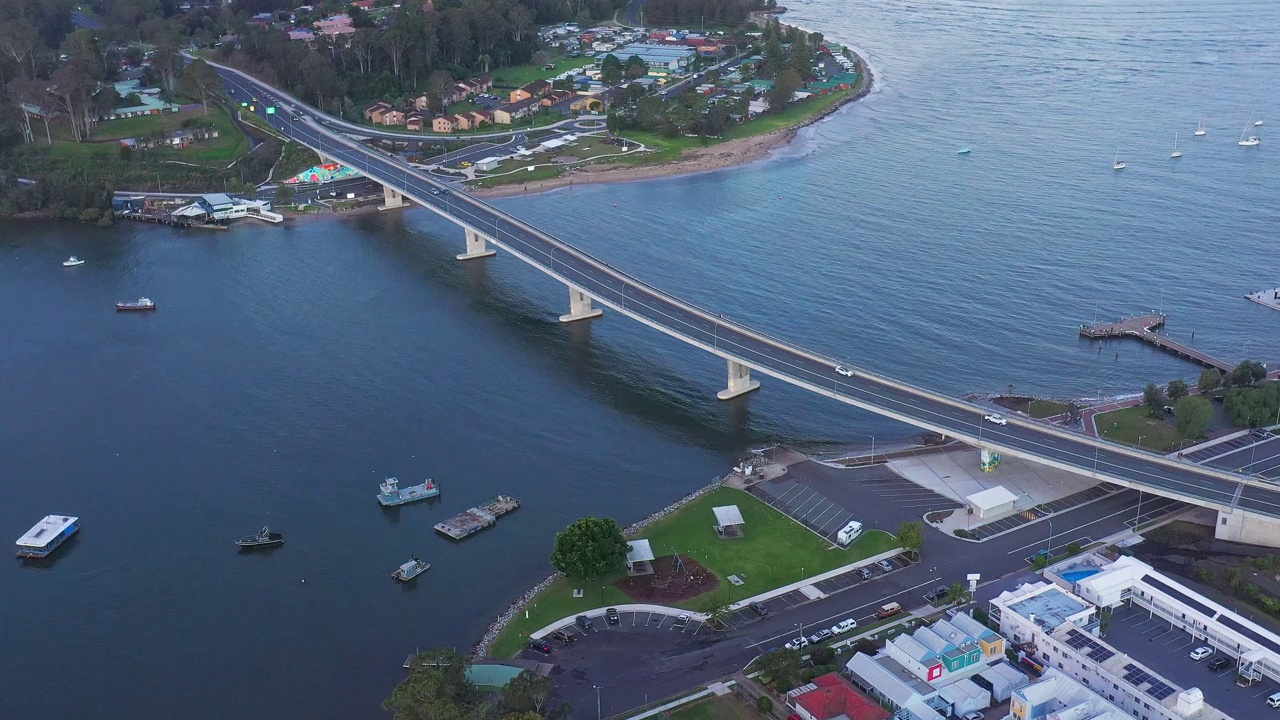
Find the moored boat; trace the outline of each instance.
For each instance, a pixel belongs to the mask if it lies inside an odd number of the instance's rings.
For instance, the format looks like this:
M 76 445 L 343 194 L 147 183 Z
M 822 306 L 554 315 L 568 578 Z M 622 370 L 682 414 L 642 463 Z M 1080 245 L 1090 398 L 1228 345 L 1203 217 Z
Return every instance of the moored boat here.
M 18 539 L 16 555 L 20 558 L 43 558 L 48 556 L 58 547 L 78 531 L 78 517 L 62 515 L 48 515 Z
M 73 255 L 61 264 L 65 267 L 71 267 L 81 265 L 86 262 Z
M 266 547 L 280 545 L 284 543 L 283 534 L 276 532 L 270 532 L 268 527 L 264 526 L 258 534 L 254 535 L 241 537 L 236 543 L 241 549 L 248 549 Z
M 411 560 L 403 564 L 395 571 L 392 574 L 393 579 L 403 582 L 409 582 L 426 571 L 430 568 L 430 563 L 420 560 L 415 556 L 411 556 Z
M 150 299 L 144 297 L 135 302 L 121 302 L 116 304 L 117 311 L 152 311 L 156 309 L 156 304 Z
M 403 488 L 399 487 L 397 478 L 393 477 L 384 480 L 380 485 L 380 491 L 376 498 L 384 506 L 395 506 L 439 496 L 440 492 L 439 486 L 431 479 L 427 479 L 424 483 Z

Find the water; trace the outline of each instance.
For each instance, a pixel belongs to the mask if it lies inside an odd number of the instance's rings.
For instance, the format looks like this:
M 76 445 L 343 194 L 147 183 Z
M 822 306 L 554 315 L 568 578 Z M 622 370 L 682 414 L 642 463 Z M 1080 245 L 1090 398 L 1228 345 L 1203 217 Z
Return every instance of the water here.
M 771 441 L 845 445 L 894 442 L 915 431 L 762 378 L 763 392 L 727 405 L 711 399 L 724 382 L 723 363 L 620 317 L 564 328 L 565 290 L 511 258 L 460 265 L 461 233 L 421 211 L 406 214 L 199 235 L 130 224 L 103 231 L 77 225 L 12 223 L 0 226 L 0 388 L 0 525 L 12 539 L 49 511 L 81 514 L 85 530 L 49 569 L 0 562 L 0 674 L 13 680 L 0 695 L 0 717 L 373 717 L 414 647 L 469 646 L 512 597 L 545 574 L 554 531 L 587 512 L 634 520 L 722 472 L 742 448 Z M 1169 314 L 1169 331 L 1223 357 L 1280 360 L 1280 313 L 1243 301 L 1242 294 L 1279 284 L 1273 258 L 1280 174 L 1271 141 L 1250 150 L 1234 144 L 1250 113 L 1280 124 L 1279 7 L 1261 1 L 1192 6 L 1177 2 L 1040 4 L 794 1 L 789 19 L 868 49 L 880 83 L 872 96 L 814 127 L 775 160 L 728 172 L 633 185 L 588 187 L 502 202 L 504 206 L 665 289 L 849 361 L 950 393 L 1015 390 L 1061 396 L 1132 391 L 1147 381 L 1196 376 L 1196 368 L 1134 343 L 1090 344 L 1076 338 L 1076 323 L 1157 307 Z M 502 491 L 526 502 L 495 529 L 455 546 L 432 534 L 435 521 Z M 416 482 L 429 473 L 444 483 L 443 502 L 382 512 L 373 497 L 383 472 Z M 238 557 L 231 541 L 266 524 L 287 534 L 286 546 L 268 555 Z M 413 553 L 434 563 L 415 588 L 396 587 L 388 574 Z M 146 293 L 160 304 L 154 315 L 114 315 L 111 304 Z M 1185 158 L 1170 161 L 1173 130 L 1182 130 Z M 66 271 L 58 263 L 74 252 L 89 264 Z M 1189 137 L 1201 115 L 1209 120 L 1208 138 Z M 1130 168 L 1109 169 L 1118 145 Z

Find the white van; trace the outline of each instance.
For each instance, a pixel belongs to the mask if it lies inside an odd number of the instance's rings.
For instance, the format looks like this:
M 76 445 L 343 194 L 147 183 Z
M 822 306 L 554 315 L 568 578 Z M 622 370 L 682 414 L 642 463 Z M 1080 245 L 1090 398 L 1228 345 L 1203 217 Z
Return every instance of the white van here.
M 1275 708 L 1280 708 L 1280 691 L 1272 694 L 1268 697 L 1266 702 L 1270 707 Z
M 863 524 L 857 521 L 851 521 L 838 532 L 837 536 L 837 540 L 840 545 L 845 546 L 849 545 L 854 540 L 859 537 L 863 530 Z

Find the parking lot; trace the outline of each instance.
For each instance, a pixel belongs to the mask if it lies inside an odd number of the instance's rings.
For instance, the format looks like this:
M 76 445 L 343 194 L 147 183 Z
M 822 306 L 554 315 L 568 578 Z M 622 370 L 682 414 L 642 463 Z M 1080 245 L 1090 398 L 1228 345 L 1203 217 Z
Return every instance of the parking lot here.
M 1139 608 L 1119 608 L 1113 615 L 1105 641 L 1181 689 L 1197 687 L 1203 691 L 1205 702 L 1234 718 L 1248 718 L 1276 712 L 1265 705 L 1265 697 L 1280 690 L 1280 685 L 1264 680 L 1245 688 L 1235 685 L 1235 656 L 1230 656 L 1233 664 L 1215 673 L 1206 666 L 1221 654 L 1217 653 L 1198 661 L 1189 658 L 1191 651 L 1206 644 L 1198 639 Z
M 1254 431 L 1247 435 L 1205 450 L 1216 450 L 1217 457 L 1203 461 L 1206 465 L 1245 474 L 1257 474 L 1272 480 L 1280 480 L 1280 438 L 1261 431 Z
M 1254 430 L 1242 436 L 1218 442 L 1200 449 L 1182 454 L 1181 458 L 1197 463 L 1203 463 L 1208 460 L 1252 445 L 1260 441 L 1269 439 L 1271 435 L 1260 430 Z
M 1047 502 L 1008 517 L 1004 518 L 972 528 L 971 532 L 980 540 L 1008 531 L 1037 520 L 1047 515 L 1063 512 L 1079 505 L 1099 499 L 1119 490 L 1119 487 L 1105 482 L 1068 496 Z

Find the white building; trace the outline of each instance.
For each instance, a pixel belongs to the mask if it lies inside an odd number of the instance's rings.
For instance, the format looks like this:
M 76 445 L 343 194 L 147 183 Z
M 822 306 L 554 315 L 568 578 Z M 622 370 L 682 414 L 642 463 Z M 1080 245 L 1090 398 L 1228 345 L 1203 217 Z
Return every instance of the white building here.
M 1091 556 L 1099 561 L 1101 571 L 1075 582 L 1075 590 L 1083 598 L 1103 608 L 1111 609 L 1127 602 L 1149 611 L 1237 661 L 1239 674 L 1259 680 L 1265 677 L 1280 683 L 1280 637 L 1229 609 L 1203 596 L 1160 573 L 1136 558 L 1124 557 L 1109 563 L 1096 556 Z
M 1017 720 L 1132 720 L 1123 710 L 1107 701 L 1069 676 L 1055 669 L 1049 669 L 1040 680 L 1014 691 L 1010 705 L 1010 717 Z
M 1054 668 L 1073 678 L 1138 720 L 1227 720 L 1228 716 L 1205 703 L 1199 688 L 1180 689 L 1132 658 L 1097 640 L 1098 608 L 1082 599 L 1050 583 L 1040 582 L 1005 592 L 991 601 L 989 616 L 999 624 L 1000 631 L 1046 668 Z

